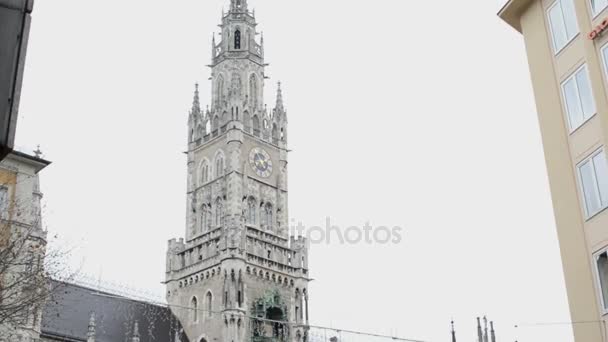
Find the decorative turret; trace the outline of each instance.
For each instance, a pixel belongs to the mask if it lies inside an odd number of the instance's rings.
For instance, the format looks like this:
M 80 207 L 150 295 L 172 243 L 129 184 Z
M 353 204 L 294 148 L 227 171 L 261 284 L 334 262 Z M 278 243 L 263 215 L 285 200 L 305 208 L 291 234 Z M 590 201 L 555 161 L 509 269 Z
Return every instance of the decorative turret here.
M 133 333 L 132 337 L 131 342 L 140 342 L 140 335 L 139 330 L 138 323 L 137 320 L 134 324 Z
M 452 342 L 456 342 L 456 334 L 454 326 L 454 322 L 452 319 L 451 324 L 451 328 Z
M 247 10 L 247 0 L 231 0 L 231 12 L 246 12 Z
M 477 326 L 478 342 L 483 342 L 483 335 L 481 325 L 480 319 L 481 318 L 477 317 Z
M 96 333 L 95 312 L 91 312 L 89 320 L 87 336 L 87 342 L 95 342 L 96 334 Z

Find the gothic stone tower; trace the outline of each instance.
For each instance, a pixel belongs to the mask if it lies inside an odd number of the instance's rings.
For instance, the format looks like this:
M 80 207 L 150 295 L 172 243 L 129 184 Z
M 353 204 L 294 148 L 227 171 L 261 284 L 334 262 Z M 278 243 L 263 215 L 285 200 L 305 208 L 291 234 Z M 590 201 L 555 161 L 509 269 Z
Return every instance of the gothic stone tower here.
M 275 107 L 269 113 L 263 99 L 265 73 L 263 37 L 257 40 L 255 13 L 248 11 L 247 0 L 231 0 L 230 11 L 222 15 L 220 44 L 213 41 L 211 71 L 212 88 L 211 109 L 201 110 L 197 85 L 188 122 L 188 138 L 187 223 L 185 239 L 168 241 L 166 278 L 168 303 L 181 322 L 191 341 L 201 342 L 286 341 L 306 341 L 308 316 L 308 252 L 304 238 L 290 237 L 288 229 L 287 168 L 287 120 L 279 83 Z

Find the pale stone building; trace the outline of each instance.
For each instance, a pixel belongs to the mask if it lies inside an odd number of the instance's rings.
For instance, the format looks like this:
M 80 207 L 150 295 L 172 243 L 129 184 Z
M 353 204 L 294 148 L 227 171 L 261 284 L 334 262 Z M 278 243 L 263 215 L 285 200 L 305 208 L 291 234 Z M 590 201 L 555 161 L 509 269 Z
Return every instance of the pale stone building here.
M 0 163 L 0 342 L 25 342 L 36 341 L 40 336 L 41 318 L 44 301 L 37 295 L 43 288 L 44 284 L 40 282 L 47 240 L 47 235 L 41 225 L 41 197 L 38 173 L 51 163 L 39 157 L 38 153 L 34 155 L 13 151 Z
M 166 281 L 168 304 L 181 322 L 190 340 L 198 342 L 225 341 L 230 342 L 253 341 L 306 341 L 308 316 L 308 251 L 305 239 L 290 236 L 288 229 L 287 166 L 287 119 L 279 83 L 275 107 L 270 112 L 264 102 L 265 65 L 263 36 L 258 38 L 255 15 L 250 11 L 246 0 L 231 0 L 230 10 L 221 17 L 221 41 L 212 45 L 211 81 L 212 85 L 211 106 L 202 111 L 197 87 L 188 121 L 187 184 L 187 225 L 184 239 L 168 241 Z

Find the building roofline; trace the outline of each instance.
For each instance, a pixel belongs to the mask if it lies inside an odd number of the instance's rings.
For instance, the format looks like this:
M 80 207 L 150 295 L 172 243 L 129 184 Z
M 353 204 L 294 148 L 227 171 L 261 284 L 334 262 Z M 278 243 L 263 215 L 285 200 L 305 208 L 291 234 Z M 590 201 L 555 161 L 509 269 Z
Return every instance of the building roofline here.
M 508 0 L 506 4 L 501 8 L 497 15 L 508 24 L 520 33 L 522 33 L 521 22 L 521 15 L 526 8 L 532 3 L 532 0 Z
M 47 166 L 51 164 L 51 162 L 47 160 L 22 152 L 14 150 L 9 155 L 9 157 L 12 156 L 18 159 L 29 162 L 30 164 L 34 166 L 36 171 L 35 172 L 37 173 L 43 169 Z

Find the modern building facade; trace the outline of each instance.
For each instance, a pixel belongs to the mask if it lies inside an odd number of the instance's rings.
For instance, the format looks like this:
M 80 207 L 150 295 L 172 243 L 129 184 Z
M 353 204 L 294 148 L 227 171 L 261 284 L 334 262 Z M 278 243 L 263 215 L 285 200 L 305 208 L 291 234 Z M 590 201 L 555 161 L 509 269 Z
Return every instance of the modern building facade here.
M 235 342 L 252 341 L 306 341 L 308 316 L 308 252 L 305 239 L 290 236 L 288 229 L 287 166 L 287 117 L 279 84 L 275 107 L 270 112 L 264 102 L 265 63 L 263 37 L 259 36 L 254 12 L 250 11 L 246 0 L 231 0 L 229 11 L 221 14 L 221 41 L 217 44 L 214 37 L 211 49 L 211 106 L 201 110 L 197 85 L 188 121 L 187 182 L 187 225 L 184 239 L 169 241 L 166 272 L 167 302 L 182 324 L 190 340 L 198 342 L 225 341 Z
M 608 200 L 608 166 L 606 154 L 608 150 L 608 35 L 603 33 L 608 26 L 608 0 L 510 0 L 498 14 L 501 18 L 523 35 L 526 47 L 540 125 L 550 185 L 573 326 L 576 341 L 583 342 L 607 341 L 608 297 Z

